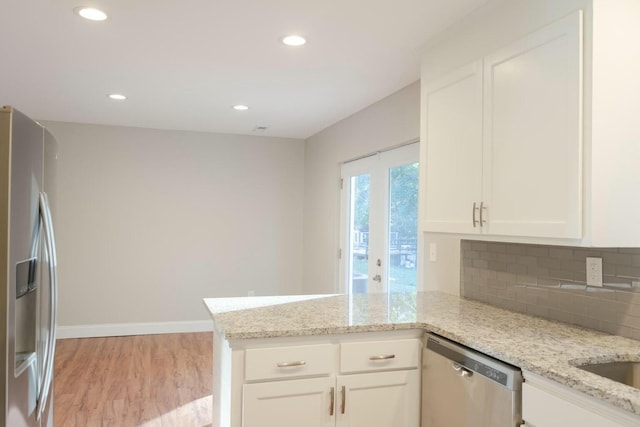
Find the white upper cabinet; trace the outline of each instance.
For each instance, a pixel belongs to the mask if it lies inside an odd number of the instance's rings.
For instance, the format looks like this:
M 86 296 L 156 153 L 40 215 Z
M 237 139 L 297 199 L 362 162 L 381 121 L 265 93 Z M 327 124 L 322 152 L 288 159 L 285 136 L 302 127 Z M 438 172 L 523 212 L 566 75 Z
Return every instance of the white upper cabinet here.
M 586 195 L 588 230 L 588 245 L 604 247 L 640 247 L 640 77 L 640 0 L 593 0 L 592 49 L 590 70 L 591 84 L 585 84 L 585 88 L 591 87 L 590 102 L 586 102 L 585 115 L 590 114 L 589 126 L 585 126 L 585 136 L 591 143 L 585 153 L 585 167 L 589 190 Z
M 426 208 L 422 224 L 426 231 L 503 235 L 581 238 L 581 126 L 582 48 L 581 13 L 577 12 L 456 71 L 424 86 L 423 121 L 426 136 L 423 146 L 426 150 Z
M 581 174 L 582 154 L 582 13 L 576 12 L 484 58 L 484 113 L 483 198 L 487 233 L 499 235 L 575 238 L 581 238 L 582 178 Z
M 426 136 L 421 148 L 427 150 L 426 168 L 427 192 L 428 199 L 423 217 L 423 227 L 431 231 L 469 233 L 473 233 L 479 230 L 477 222 L 474 227 L 472 220 L 473 203 L 479 204 L 482 198 L 482 63 L 478 61 L 455 71 L 436 81 L 423 86 L 423 117 Z
M 422 69 L 421 152 L 422 158 L 420 226 L 422 231 L 454 233 L 487 240 L 602 247 L 640 247 L 640 152 L 640 127 L 637 123 L 640 100 L 640 45 L 640 2 L 636 0 L 524 0 L 517 2 L 505 2 L 469 17 L 425 51 Z

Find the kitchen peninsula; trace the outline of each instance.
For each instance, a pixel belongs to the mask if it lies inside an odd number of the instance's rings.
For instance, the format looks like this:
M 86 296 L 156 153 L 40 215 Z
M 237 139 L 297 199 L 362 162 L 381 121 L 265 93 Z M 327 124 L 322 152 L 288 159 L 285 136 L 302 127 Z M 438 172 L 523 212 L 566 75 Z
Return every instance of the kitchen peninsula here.
M 421 343 L 424 332 L 429 331 L 521 368 L 527 382 L 536 383 L 535 377 L 550 382 L 603 406 L 623 420 L 618 425 L 640 422 L 640 391 L 577 368 L 581 364 L 615 361 L 640 361 L 640 343 L 634 340 L 528 316 L 439 292 L 420 292 L 401 294 L 311 295 L 273 297 L 215 298 L 203 300 L 214 321 L 214 426 L 242 426 L 242 420 L 254 406 L 246 400 L 252 387 L 273 384 L 300 385 L 302 381 L 326 380 L 326 398 L 320 399 L 318 405 L 326 408 L 327 419 L 312 425 L 349 425 L 333 418 L 344 413 L 344 397 L 336 397 L 345 387 L 335 387 L 336 378 L 349 377 L 349 373 L 404 372 L 418 372 L 421 346 L 412 347 L 416 341 Z M 372 348 L 373 344 L 394 350 L 393 357 L 381 350 L 379 358 L 390 357 L 358 366 L 349 355 L 362 347 Z M 406 407 L 408 420 L 415 420 L 415 408 Z M 406 380 L 407 394 L 415 390 L 414 380 Z M 387 369 L 380 369 L 370 366 L 381 361 Z M 527 419 L 526 397 L 523 418 Z M 419 397 L 415 404 L 419 410 Z

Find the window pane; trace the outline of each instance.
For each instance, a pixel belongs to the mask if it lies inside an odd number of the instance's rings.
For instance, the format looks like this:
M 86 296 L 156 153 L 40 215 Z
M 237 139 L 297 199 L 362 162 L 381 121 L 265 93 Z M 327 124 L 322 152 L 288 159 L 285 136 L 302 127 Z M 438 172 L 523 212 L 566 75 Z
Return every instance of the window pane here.
M 389 232 L 388 241 L 388 286 L 389 292 L 404 292 L 416 290 L 417 276 L 417 222 L 418 200 L 418 162 L 389 169 L 389 221 L 388 228 Z
M 350 250 L 349 285 L 351 293 L 366 293 L 368 288 L 369 224 L 370 198 L 370 174 L 355 176 L 351 178 L 351 198 L 349 240 L 351 244 Z

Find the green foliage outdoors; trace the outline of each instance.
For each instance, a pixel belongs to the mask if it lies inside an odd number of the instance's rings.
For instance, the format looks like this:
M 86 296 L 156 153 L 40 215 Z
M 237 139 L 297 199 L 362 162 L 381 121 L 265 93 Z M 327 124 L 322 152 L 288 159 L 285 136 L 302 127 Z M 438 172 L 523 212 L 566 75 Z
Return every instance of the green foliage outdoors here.
M 390 169 L 390 231 L 398 233 L 399 241 L 407 241 L 411 239 L 416 239 L 417 233 L 418 187 L 418 163 L 400 166 Z
M 389 205 L 390 231 L 398 233 L 400 240 L 415 239 L 417 234 L 418 186 L 418 163 L 395 167 L 390 169 L 390 198 Z M 354 226 L 356 230 L 367 231 L 369 226 L 370 175 L 360 175 L 355 179 L 354 198 L 355 196 Z

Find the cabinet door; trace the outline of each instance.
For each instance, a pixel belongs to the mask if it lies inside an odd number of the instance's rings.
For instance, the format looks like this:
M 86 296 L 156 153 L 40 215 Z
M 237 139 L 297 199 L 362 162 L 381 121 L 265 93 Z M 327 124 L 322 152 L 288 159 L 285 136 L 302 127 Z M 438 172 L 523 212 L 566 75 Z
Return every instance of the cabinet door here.
M 243 427 L 262 427 L 267 426 L 290 427 L 326 427 L 333 426 L 335 422 L 333 401 L 335 386 L 335 377 L 280 381 L 250 384 L 244 384 L 243 389 Z
M 537 387 L 525 383 L 523 386 L 523 417 L 526 421 L 526 425 L 533 427 L 561 427 L 570 426 L 593 427 L 622 427 L 628 424 L 620 424 L 597 413 L 592 411 L 587 407 L 583 407 L 578 405 Z
M 576 12 L 486 57 L 484 67 L 484 114 L 483 199 L 488 209 L 484 212 L 488 234 L 541 237 L 581 238 L 582 231 L 582 12 Z
M 336 419 L 336 427 L 419 427 L 419 405 L 420 401 L 419 374 L 417 370 L 396 371 L 351 375 L 339 376 L 337 382 Z
M 421 152 L 427 155 L 421 159 L 421 171 L 425 178 L 426 202 L 421 227 L 425 231 L 467 233 L 477 233 L 481 229 L 473 223 L 473 203 L 481 203 L 482 152 L 482 62 L 476 62 L 450 73 L 437 81 L 427 84 L 423 88 L 422 110 L 423 130 L 421 145 Z

